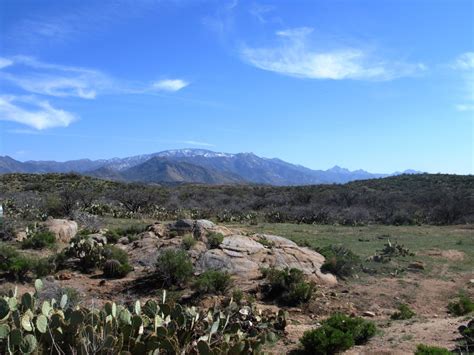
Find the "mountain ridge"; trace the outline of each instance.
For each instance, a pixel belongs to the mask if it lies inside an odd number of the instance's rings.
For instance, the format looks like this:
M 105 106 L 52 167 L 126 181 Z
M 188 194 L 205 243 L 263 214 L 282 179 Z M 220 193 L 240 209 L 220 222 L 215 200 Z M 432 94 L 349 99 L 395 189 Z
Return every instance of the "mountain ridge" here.
M 412 170 L 407 170 L 390 174 L 383 174 L 371 173 L 361 169 L 351 171 L 338 165 L 326 170 L 314 170 L 303 166 L 290 163 L 277 158 L 268 158 L 260 157 L 252 153 L 230 153 L 216 152 L 204 149 L 185 148 L 164 151 L 127 157 L 95 160 L 87 159 L 79 159 L 62 162 L 52 161 L 18 161 L 8 156 L 0 157 L 0 174 L 9 173 L 63 173 L 74 172 L 85 175 L 98 177 L 103 179 L 152 183 L 188 183 L 221 184 L 252 183 L 281 186 L 344 183 L 357 180 L 386 177 L 406 173 L 415 174 L 420 172 Z

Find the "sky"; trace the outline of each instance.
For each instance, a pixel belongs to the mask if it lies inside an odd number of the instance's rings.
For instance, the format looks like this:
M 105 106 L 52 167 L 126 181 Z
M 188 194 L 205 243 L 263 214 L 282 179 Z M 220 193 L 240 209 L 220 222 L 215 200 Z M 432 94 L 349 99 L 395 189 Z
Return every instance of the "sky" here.
M 283 0 L 277 1 L 173 0 L 67 0 L 0 0 L 0 155 L 8 155 L 21 161 L 42 160 L 98 159 L 129 156 L 182 148 L 201 148 L 228 153 L 251 152 L 264 157 L 275 157 L 315 169 L 326 169 L 336 165 L 382 173 L 413 169 L 435 173 L 474 174 L 474 2 L 470 0 Z

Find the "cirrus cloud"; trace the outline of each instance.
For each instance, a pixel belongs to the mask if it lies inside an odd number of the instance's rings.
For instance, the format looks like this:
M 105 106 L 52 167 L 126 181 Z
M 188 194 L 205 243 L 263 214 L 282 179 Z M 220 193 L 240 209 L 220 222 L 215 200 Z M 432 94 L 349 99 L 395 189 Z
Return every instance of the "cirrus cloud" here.
M 78 118 L 71 113 L 54 107 L 46 100 L 39 100 L 30 96 L 20 96 L 2 95 L 0 98 L 0 120 L 20 123 L 31 127 L 40 130 L 57 127 L 67 127 Z
M 152 88 L 155 90 L 164 91 L 175 92 L 180 90 L 188 86 L 190 84 L 189 83 L 181 79 L 167 79 L 163 80 L 157 81 L 152 84 Z
M 241 55 L 246 62 L 260 69 L 300 78 L 341 80 L 345 79 L 362 80 L 390 80 L 405 76 L 409 76 L 426 69 L 424 65 L 420 63 L 415 64 L 377 59 L 371 52 L 358 48 L 346 47 L 330 50 L 317 50 L 312 44 L 309 38 L 314 29 L 306 27 L 300 27 L 276 32 L 278 42 L 277 46 L 254 48 L 244 46 L 241 51 Z

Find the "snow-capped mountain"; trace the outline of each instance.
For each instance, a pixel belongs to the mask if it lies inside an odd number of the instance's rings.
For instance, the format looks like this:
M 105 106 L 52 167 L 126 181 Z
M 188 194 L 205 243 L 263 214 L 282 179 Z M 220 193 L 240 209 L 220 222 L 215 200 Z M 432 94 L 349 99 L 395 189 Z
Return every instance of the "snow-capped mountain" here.
M 0 157 L 0 173 L 43 173 L 56 172 L 60 173 L 73 172 L 104 178 L 128 181 L 159 182 L 189 182 L 218 184 L 223 183 L 251 183 L 277 185 L 302 185 L 328 183 L 343 183 L 355 180 L 384 177 L 389 174 L 375 174 L 360 170 L 353 171 L 337 166 L 327 170 L 314 170 L 298 165 L 292 164 L 276 158 L 263 158 L 251 153 L 241 153 L 233 154 L 218 152 L 202 149 L 178 149 L 128 157 L 97 160 L 82 159 L 64 162 L 46 161 L 34 161 L 20 162 L 8 157 Z M 406 173 L 419 173 L 413 170 L 407 170 Z M 401 173 L 395 173 L 389 175 L 397 175 Z

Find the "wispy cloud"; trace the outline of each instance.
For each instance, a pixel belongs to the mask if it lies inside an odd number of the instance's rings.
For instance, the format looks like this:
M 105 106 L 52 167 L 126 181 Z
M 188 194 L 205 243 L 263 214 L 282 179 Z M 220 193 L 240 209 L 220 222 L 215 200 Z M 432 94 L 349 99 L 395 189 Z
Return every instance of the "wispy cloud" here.
M 159 7 L 160 1 L 151 0 L 137 1 L 122 0 L 118 1 L 103 0 L 92 2 L 88 1 L 65 5 L 59 4 L 52 9 L 46 6 L 38 8 L 33 14 L 24 16 L 18 19 L 15 24 L 8 28 L 3 33 L 5 40 L 15 44 L 16 48 L 23 50 L 27 48 L 54 45 L 63 42 L 69 42 L 84 35 L 93 35 L 107 31 L 118 23 L 123 23 L 152 13 L 159 16 Z
M 253 3 L 250 7 L 249 9 L 249 13 L 257 19 L 260 23 L 264 24 L 268 22 L 267 15 L 274 11 L 275 7 L 272 5 L 261 4 L 257 3 Z
M 8 81 L 31 93 L 59 97 L 78 97 L 84 99 L 92 99 L 96 97 L 98 91 L 112 87 L 113 80 L 106 75 L 98 71 L 85 68 L 52 64 L 39 61 L 32 57 L 20 56 L 16 56 L 5 60 L 10 62 L 9 67 L 15 66 L 21 68 L 21 74 L 4 71 L 0 71 L 0 79 Z
M 25 96 L 2 96 L 2 116 L 0 120 L 7 120 L 25 124 L 38 129 L 42 129 L 54 127 L 65 127 L 74 121 L 73 115 L 67 112 L 53 107 L 48 101 L 37 98 L 31 95 L 48 97 L 50 99 L 69 97 L 90 100 L 95 99 L 100 95 L 114 94 L 127 95 L 158 95 L 170 98 L 172 93 L 176 92 L 190 85 L 187 81 L 180 79 L 166 79 L 151 83 L 129 82 L 112 77 L 98 70 L 73 66 L 68 66 L 43 62 L 29 56 L 14 56 L 9 58 L 0 58 L 0 81 L 7 82 L 25 91 L 28 95 L 28 104 L 33 106 L 37 110 L 26 109 L 17 103 L 25 103 Z M 200 101 L 182 97 L 182 100 L 204 104 Z M 169 96 L 162 92 L 169 92 Z
M 10 58 L 0 58 L 0 80 L 5 80 L 17 86 L 30 93 L 56 97 L 75 97 L 83 99 L 95 99 L 98 95 L 107 94 L 145 94 L 159 91 L 176 92 L 191 84 L 183 79 L 167 79 L 154 82 L 151 86 L 149 83 L 131 82 L 112 77 L 98 70 L 87 68 L 54 64 L 42 62 L 32 57 L 24 56 L 15 56 Z M 10 72 L 8 67 L 14 67 L 19 70 Z M 5 69 L 2 71 L 2 62 Z
M 257 68 L 299 78 L 340 80 L 344 79 L 365 80 L 389 80 L 414 74 L 427 69 L 422 63 L 415 64 L 377 59 L 371 52 L 359 48 L 345 47 L 332 50 L 319 50 L 311 43 L 310 36 L 314 29 L 306 27 L 300 27 L 276 32 L 278 42 L 277 46 L 256 48 L 245 46 L 241 49 L 241 54 L 244 60 Z
M 450 67 L 460 73 L 462 81 L 464 82 L 463 88 L 462 90 L 463 92 L 461 100 L 465 101 L 454 106 L 456 110 L 462 112 L 470 112 L 474 111 L 474 52 L 465 52 L 457 57 L 451 64 Z
M 43 100 L 39 100 L 33 97 L 23 97 L 3 95 L 4 96 L 0 96 L 0 120 L 20 123 L 39 130 L 56 127 L 67 127 L 77 118 L 72 114 L 68 112 L 54 107 L 47 101 Z
M 166 80 L 161 80 L 153 83 L 151 87 L 155 90 L 162 91 L 175 92 L 180 90 L 188 86 L 190 84 L 189 83 L 181 79 L 164 79 Z
M 14 62 L 9 59 L 0 57 L 0 69 L 7 67 L 13 64 L 13 63 Z
M 474 68 L 474 52 L 467 52 L 458 56 L 452 64 L 453 69 L 464 70 L 473 70 Z

